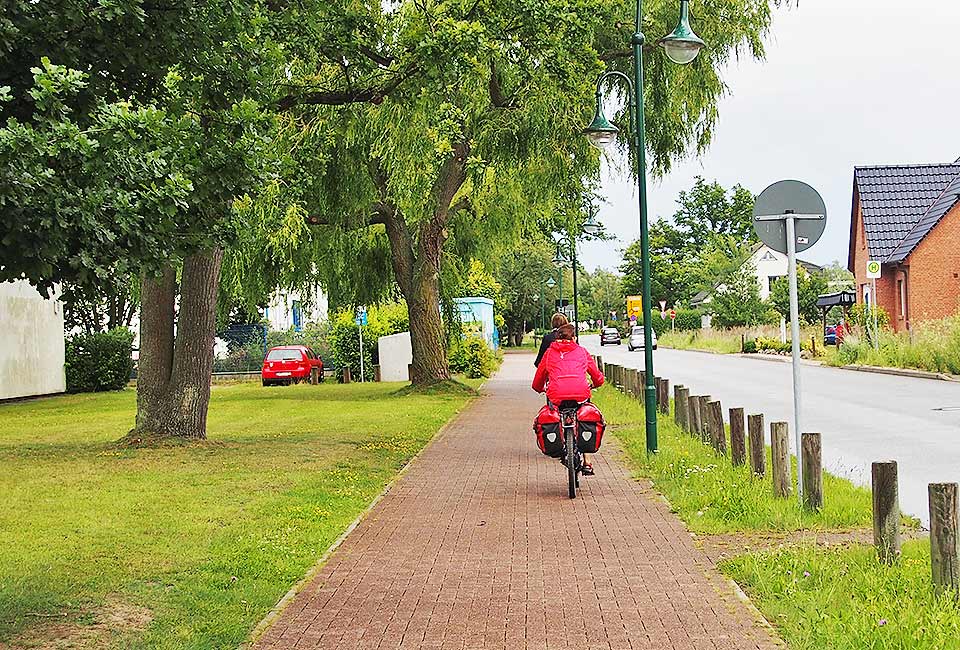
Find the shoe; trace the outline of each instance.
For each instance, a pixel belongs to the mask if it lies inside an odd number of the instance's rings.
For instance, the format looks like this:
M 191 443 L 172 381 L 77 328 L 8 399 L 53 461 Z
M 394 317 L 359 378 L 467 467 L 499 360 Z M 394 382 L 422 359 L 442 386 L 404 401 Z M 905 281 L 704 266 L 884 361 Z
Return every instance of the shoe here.
M 595 471 L 591 464 L 584 463 L 581 468 L 581 473 L 586 476 L 591 476 L 595 475 Z

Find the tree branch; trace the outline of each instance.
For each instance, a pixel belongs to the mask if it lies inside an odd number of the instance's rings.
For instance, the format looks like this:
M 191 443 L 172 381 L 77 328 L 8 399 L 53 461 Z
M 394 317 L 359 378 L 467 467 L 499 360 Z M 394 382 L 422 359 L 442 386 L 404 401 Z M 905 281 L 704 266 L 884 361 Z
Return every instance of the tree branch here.
M 420 69 L 418 65 L 410 65 L 407 69 L 401 72 L 398 71 L 392 79 L 383 85 L 362 88 L 333 91 L 315 91 L 302 94 L 291 94 L 281 98 L 276 103 L 277 110 L 284 111 L 299 105 L 322 105 L 341 106 L 356 103 L 371 103 L 378 104 L 382 102 L 384 98 L 396 90 L 404 82 L 418 73 Z

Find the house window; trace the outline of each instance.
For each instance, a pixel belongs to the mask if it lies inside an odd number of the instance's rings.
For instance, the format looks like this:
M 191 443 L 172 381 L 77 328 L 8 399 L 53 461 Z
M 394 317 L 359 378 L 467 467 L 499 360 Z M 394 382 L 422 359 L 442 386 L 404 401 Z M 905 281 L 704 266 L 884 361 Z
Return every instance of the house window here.
M 899 315 L 900 319 L 904 319 L 906 312 L 906 299 L 904 281 L 902 278 L 897 281 L 900 310 Z
M 767 290 L 768 292 L 772 292 L 774 282 L 777 278 L 782 276 L 768 276 L 767 281 Z

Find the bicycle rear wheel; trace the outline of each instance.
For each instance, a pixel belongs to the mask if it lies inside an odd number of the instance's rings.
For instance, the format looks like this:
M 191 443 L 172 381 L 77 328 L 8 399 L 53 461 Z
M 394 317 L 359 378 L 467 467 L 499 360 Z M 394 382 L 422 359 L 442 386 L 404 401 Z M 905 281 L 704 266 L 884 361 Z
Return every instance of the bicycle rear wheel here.
M 571 427 L 571 430 L 565 431 L 566 459 L 566 463 L 568 475 L 568 491 L 570 499 L 575 499 L 577 486 L 576 447 L 575 434 Z

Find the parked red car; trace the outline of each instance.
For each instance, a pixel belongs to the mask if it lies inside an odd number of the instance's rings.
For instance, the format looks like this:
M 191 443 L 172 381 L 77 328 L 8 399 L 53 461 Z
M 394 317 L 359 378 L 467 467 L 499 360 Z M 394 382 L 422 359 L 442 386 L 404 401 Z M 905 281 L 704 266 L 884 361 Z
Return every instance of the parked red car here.
M 318 368 L 319 381 L 323 382 L 323 360 L 308 347 L 300 345 L 292 346 L 278 346 L 270 349 L 264 359 L 261 374 L 263 386 L 297 383 L 309 380 L 312 368 Z

